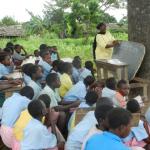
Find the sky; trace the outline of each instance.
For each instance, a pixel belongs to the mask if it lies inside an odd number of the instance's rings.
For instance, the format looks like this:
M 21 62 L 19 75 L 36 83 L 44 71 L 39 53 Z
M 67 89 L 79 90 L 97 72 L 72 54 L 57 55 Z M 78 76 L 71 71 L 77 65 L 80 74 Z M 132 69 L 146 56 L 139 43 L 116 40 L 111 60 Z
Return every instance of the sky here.
M 30 16 L 26 10 L 26 9 L 33 12 L 35 15 L 39 15 L 41 16 L 43 15 L 42 11 L 44 7 L 43 4 L 47 1 L 51 1 L 49 0 L 0 0 L 0 19 L 1 19 L 5 16 L 10 16 L 14 18 L 16 20 L 20 22 L 25 22 L 30 20 Z M 127 11 L 122 9 L 113 9 L 106 11 L 113 16 L 119 21 L 123 16 L 127 14 Z

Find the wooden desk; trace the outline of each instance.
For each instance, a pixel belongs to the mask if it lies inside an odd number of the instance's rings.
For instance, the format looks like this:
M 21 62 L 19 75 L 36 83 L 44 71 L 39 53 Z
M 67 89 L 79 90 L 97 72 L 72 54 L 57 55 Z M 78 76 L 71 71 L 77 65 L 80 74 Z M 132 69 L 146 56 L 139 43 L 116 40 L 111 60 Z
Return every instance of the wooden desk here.
M 5 95 L 5 99 L 9 97 L 15 92 L 19 92 L 22 88 L 23 86 L 22 85 L 18 85 L 10 84 L 6 81 L 2 81 L 1 83 L 0 81 L 0 92 L 3 92 Z
M 6 75 L 6 77 L 16 79 L 22 79 L 23 77 L 22 72 L 17 70 L 15 71 L 14 72 L 9 74 L 10 75 Z
M 125 63 L 121 63 L 117 64 L 111 63 L 107 60 L 96 60 L 97 72 L 97 76 L 99 80 L 106 79 L 110 78 L 108 77 L 113 77 L 118 80 L 119 80 L 123 79 L 128 80 L 128 65 Z

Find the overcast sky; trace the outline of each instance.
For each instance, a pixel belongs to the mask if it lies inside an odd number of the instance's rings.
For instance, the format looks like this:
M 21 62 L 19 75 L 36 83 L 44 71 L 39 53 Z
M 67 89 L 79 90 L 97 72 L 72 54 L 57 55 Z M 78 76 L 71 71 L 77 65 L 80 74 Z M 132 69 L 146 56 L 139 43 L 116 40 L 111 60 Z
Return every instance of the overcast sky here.
M 26 9 L 28 9 L 28 10 L 33 12 L 34 14 L 42 16 L 43 4 L 47 1 L 51 1 L 49 0 L 0 0 L 1 1 L 0 4 L 0 19 L 1 19 L 5 16 L 10 16 L 14 18 L 16 20 L 20 22 L 24 22 L 29 20 L 30 19 L 30 15 L 27 13 Z M 112 10 L 107 11 L 116 18 L 118 20 L 119 20 L 127 13 L 126 10 L 121 10 L 116 9 Z

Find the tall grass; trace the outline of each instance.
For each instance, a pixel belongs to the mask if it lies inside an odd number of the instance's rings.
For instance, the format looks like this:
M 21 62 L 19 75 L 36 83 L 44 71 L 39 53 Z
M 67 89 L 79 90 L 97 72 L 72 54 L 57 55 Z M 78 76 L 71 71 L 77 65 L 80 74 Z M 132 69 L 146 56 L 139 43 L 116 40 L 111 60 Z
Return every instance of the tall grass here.
M 46 34 L 46 35 L 41 37 L 39 36 L 31 36 L 24 38 L 3 39 L 0 39 L 0 47 L 3 49 L 8 41 L 12 41 L 13 43 L 17 43 L 23 45 L 28 52 L 28 53 L 32 54 L 35 49 L 38 49 L 39 45 L 43 43 L 50 45 L 50 46 L 55 45 L 57 46 L 61 57 L 63 58 L 65 57 L 69 57 L 73 58 L 74 56 L 78 55 L 84 60 L 82 61 L 88 60 L 92 60 L 92 45 L 94 37 L 91 37 L 87 39 L 84 38 L 74 39 L 69 38 L 65 39 L 52 39 L 52 37 L 51 36 Z M 127 40 L 128 37 L 126 33 L 113 33 L 114 37 L 119 40 Z

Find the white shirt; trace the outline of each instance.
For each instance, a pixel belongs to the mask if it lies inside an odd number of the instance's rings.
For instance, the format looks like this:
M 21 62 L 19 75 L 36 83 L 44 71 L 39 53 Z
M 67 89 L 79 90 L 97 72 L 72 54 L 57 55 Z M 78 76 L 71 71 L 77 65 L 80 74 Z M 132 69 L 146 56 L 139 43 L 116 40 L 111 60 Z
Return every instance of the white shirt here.
M 55 91 L 51 89 L 47 84 L 41 92 L 40 95 L 45 94 L 46 94 L 50 97 L 51 101 L 50 107 L 53 107 L 58 106 L 58 102 L 62 101 L 61 100 L 60 95 L 59 97 L 58 89 L 55 89 Z
M 38 65 L 42 66 L 42 67 L 44 71 L 43 77 L 45 80 L 48 74 L 49 74 L 51 69 L 52 69 L 52 66 L 42 59 L 41 59 L 38 64 Z
M 84 85 L 83 81 L 80 81 L 74 85 L 73 86 L 66 94 L 64 97 L 64 100 L 67 101 L 72 101 L 81 100 L 79 101 L 85 100 L 85 98 L 87 91 L 85 84 Z
M 92 76 L 92 74 L 90 70 L 86 68 L 83 68 L 83 69 L 80 74 L 79 79 L 81 81 L 82 81 L 88 76 Z
M 23 60 L 27 57 L 23 56 L 15 51 L 14 52 L 14 53 L 12 57 L 13 57 L 13 59 L 22 61 Z
M 2 124 L 7 126 L 9 127 L 13 127 L 14 124 L 20 115 L 21 112 L 26 109 L 30 101 L 27 97 L 23 96 L 22 96 L 18 93 L 14 93 L 12 96 L 5 100 L 5 101 L 2 107 Z
M 50 148 L 54 148 L 57 144 L 57 140 L 55 135 L 48 131 L 48 129 L 39 121 L 35 119 L 32 119 L 28 124 L 24 130 L 24 137 L 22 141 L 21 142 L 21 150 L 41 150 Z
M 114 98 L 114 97 L 116 93 L 116 91 L 114 90 L 108 89 L 110 88 L 105 87 L 104 89 L 103 87 L 102 93 L 102 97 L 107 97 L 111 99 Z
M 32 80 L 30 80 L 30 81 L 27 85 L 31 87 L 33 89 L 34 93 L 34 97 L 32 98 L 33 100 L 37 99 L 39 95 L 42 90 L 41 86 L 39 84 Z
M 9 68 L 4 65 L 0 63 L 0 78 L 2 78 L 4 76 L 9 74 L 10 72 L 9 73 Z
M 77 124 L 73 129 L 69 135 L 67 140 L 68 144 L 71 140 L 71 142 L 75 142 L 75 143 L 77 142 L 82 143 L 84 139 L 84 138 L 87 134 L 91 127 L 95 126 L 96 123 L 97 125 L 96 117 L 95 119 L 94 111 L 89 111 L 91 112 L 88 112 L 82 120 L 82 121 Z

